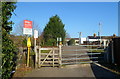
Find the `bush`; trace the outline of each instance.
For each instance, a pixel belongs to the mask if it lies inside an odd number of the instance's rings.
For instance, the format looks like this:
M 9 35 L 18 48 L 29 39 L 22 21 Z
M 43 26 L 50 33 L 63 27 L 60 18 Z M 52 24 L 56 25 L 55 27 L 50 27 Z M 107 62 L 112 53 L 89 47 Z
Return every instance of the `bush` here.
M 71 39 L 68 41 L 68 45 L 75 45 L 75 39 Z
M 46 43 L 45 42 L 45 46 L 56 46 L 56 40 L 54 39 L 48 39 Z
M 16 47 L 13 43 L 13 41 L 9 39 L 9 35 L 3 31 L 2 39 L 3 37 L 2 44 L 2 77 L 3 79 L 7 79 L 11 77 L 12 73 L 11 73 L 14 69 L 15 71 L 16 66 L 17 54 L 18 51 Z

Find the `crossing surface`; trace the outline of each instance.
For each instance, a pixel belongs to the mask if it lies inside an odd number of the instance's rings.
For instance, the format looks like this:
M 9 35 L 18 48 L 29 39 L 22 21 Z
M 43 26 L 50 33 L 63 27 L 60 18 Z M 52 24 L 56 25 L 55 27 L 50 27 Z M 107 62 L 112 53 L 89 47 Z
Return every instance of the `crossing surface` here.
M 63 46 L 62 49 L 62 63 L 63 65 L 72 64 L 80 64 L 87 63 L 98 62 L 99 59 L 102 59 L 103 56 L 100 56 L 104 53 L 95 52 L 92 52 L 94 50 L 98 50 L 96 51 L 100 50 L 104 50 L 102 49 L 96 49 L 98 48 L 91 49 L 91 47 L 77 46 Z M 90 50 L 91 52 L 89 52 Z
M 99 79 L 102 77 L 111 79 L 115 78 L 113 79 L 119 79 L 120 77 L 120 76 L 105 69 L 94 64 L 81 64 L 77 65 L 69 65 L 62 68 L 60 68 L 54 67 L 56 68 L 50 67 L 45 67 L 38 69 L 37 69 L 32 72 L 25 75 L 25 77 L 89 77 Z

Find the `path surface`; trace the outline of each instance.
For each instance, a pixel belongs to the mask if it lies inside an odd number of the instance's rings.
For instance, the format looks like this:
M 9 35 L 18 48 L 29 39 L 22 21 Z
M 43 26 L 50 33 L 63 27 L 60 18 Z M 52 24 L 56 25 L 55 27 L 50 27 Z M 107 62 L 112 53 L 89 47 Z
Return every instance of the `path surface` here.
M 32 72 L 25 75 L 25 77 L 90 77 L 94 78 L 93 77 L 97 79 L 101 79 L 101 77 L 103 77 L 111 79 L 120 79 L 120 75 L 119 77 L 118 75 L 111 72 L 105 69 L 94 64 L 89 65 L 91 64 L 80 64 L 78 65 L 72 65 L 66 66 L 62 68 L 58 68 L 46 67 L 35 70 Z
M 55 68 L 47 67 L 41 68 L 32 72 L 32 73 L 27 74 L 25 77 L 94 77 L 94 73 L 93 75 L 91 68 L 89 64 L 82 64 L 80 65 L 72 65 L 61 68 Z

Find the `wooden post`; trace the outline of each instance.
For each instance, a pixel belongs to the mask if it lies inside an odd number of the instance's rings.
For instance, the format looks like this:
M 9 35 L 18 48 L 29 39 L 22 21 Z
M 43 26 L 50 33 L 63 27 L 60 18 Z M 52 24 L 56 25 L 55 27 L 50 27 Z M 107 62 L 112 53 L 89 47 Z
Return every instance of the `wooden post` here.
M 54 47 L 53 49 L 53 68 L 54 66 Z
M 39 45 L 39 57 L 38 64 L 40 68 L 41 66 L 40 67 L 41 62 L 41 47 Z
M 61 49 L 61 45 L 59 45 L 59 63 L 61 68 L 62 62 L 62 58 Z
M 28 51 L 27 58 L 27 67 L 29 67 L 29 57 L 30 51 L 30 47 L 28 47 Z
M 35 40 L 34 46 L 35 58 L 35 68 L 37 68 L 38 59 L 37 50 L 39 48 L 36 48 L 36 37 L 35 39 L 34 42 Z

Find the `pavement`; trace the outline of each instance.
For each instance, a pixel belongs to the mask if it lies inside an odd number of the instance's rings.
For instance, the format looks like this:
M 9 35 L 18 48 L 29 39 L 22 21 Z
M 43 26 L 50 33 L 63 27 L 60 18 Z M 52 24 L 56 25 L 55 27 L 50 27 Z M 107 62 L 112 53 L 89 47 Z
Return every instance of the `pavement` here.
M 89 78 L 94 78 L 99 79 L 103 78 L 110 79 L 120 79 L 120 75 L 118 75 L 105 69 L 94 64 L 80 64 L 78 65 L 71 65 L 65 66 L 61 68 L 45 67 L 38 69 L 37 69 L 32 72 L 25 75 L 24 77 L 74 77 Z
M 25 75 L 25 77 L 94 77 L 94 73 L 93 75 L 90 65 L 91 64 L 82 64 L 80 65 L 71 65 L 60 68 L 55 67 L 57 68 L 49 67 L 45 67 L 35 70 L 31 73 Z

